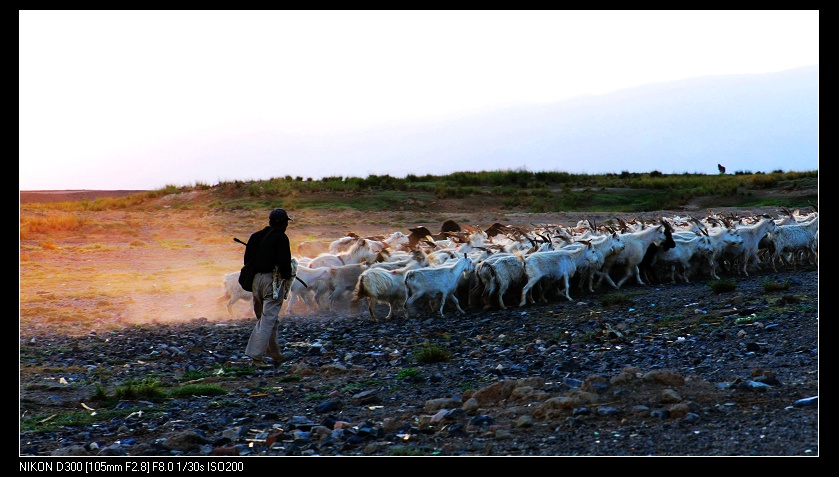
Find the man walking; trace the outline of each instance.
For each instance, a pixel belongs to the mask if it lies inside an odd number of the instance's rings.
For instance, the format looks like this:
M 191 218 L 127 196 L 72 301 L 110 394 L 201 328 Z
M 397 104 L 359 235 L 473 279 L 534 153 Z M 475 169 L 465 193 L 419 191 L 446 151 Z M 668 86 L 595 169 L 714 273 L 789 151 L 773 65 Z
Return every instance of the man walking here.
M 277 207 L 269 213 L 269 225 L 261 230 L 251 235 L 247 243 L 244 258 L 245 263 L 253 260 L 255 273 L 252 289 L 254 310 L 258 321 L 252 331 L 245 352 L 257 367 L 268 367 L 273 366 L 264 360 L 266 353 L 274 362 L 276 366 L 283 358 L 279 350 L 277 340 L 278 316 L 286 293 L 284 288 L 289 284 L 292 277 L 292 258 L 289 239 L 285 232 L 291 219 L 285 210 Z

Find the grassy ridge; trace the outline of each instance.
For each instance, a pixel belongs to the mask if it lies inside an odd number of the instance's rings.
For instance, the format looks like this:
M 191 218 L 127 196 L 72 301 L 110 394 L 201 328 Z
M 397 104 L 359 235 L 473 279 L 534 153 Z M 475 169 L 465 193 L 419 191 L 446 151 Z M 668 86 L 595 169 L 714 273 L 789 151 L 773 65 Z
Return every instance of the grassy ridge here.
M 779 207 L 802 208 L 818 205 L 818 171 L 755 173 L 739 171 L 728 175 L 646 173 L 590 174 L 518 171 L 458 172 L 446 175 L 409 175 L 404 178 L 373 175 L 366 177 L 326 177 L 320 180 L 288 176 L 264 180 L 223 182 L 213 186 L 199 183 L 192 186 L 167 186 L 159 190 L 144 192 L 125 197 L 38 205 L 38 207 L 70 211 L 140 208 L 163 196 L 204 190 L 209 199 L 202 202 L 186 200 L 173 202 L 170 207 L 184 208 L 203 207 L 252 210 L 270 207 L 279 200 L 295 209 L 358 210 L 390 210 L 410 202 L 426 203 L 441 199 L 474 199 L 477 204 L 488 199 L 498 202 L 506 210 L 524 212 L 559 212 L 592 211 L 637 212 L 680 208 L 691 202 L 707 207 Z

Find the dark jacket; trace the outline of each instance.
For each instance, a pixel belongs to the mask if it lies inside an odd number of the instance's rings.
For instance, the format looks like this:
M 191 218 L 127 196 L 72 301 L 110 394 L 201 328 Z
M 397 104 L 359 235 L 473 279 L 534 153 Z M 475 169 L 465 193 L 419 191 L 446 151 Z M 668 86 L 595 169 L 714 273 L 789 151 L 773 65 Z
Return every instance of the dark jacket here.
M 248 263 L 250 260 L 254 260 L 254 268 L 256 273 L 272 272 L 275 266 L 279 266 L 279 270 L 280 276 L 284 279 L 291 278 L 291 261 L 292 257 L 290 249 L 290 243 L 289 239 L 285 233 L 277 229 L 270 227 L 265 228 L 251 235 L 247 243 L 244 258 L 244 263 Z

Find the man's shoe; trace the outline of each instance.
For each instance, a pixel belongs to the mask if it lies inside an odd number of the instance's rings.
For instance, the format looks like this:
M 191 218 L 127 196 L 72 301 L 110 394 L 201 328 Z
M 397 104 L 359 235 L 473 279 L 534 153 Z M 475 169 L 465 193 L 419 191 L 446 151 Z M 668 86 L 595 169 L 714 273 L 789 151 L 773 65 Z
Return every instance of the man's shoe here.
M 272 368 L 273 366 L 272 364 L 264 361 L 263 359 L 259 358 L 252 358 L 252 365 L 257 368 Z

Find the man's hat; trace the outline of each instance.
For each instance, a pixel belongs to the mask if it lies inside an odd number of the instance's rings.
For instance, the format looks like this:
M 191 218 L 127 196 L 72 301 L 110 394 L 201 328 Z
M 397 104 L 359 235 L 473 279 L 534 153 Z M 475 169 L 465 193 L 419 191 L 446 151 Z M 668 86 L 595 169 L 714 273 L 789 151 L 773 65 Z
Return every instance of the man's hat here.
M 276 208 L 271 211 L 269 217 L 269 223 L 275 223 L 285 221 L 290 221 L 294 220 L 290 218 L 285 210 L 280 208 Z

